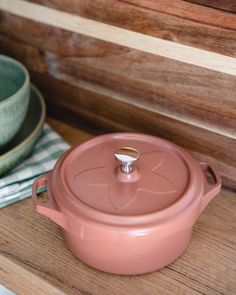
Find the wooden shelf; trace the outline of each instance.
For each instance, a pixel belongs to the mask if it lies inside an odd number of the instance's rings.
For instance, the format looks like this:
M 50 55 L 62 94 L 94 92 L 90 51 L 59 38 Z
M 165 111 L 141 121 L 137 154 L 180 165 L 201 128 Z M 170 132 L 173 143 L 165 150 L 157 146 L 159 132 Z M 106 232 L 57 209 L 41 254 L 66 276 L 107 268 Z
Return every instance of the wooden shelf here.
M 235 266 L 236 248 L 236 225 L 235 221 L 236 203 L 235 193 L 224 189 L 209 205 L 200 217 L 194 228 L 191 244 L 182 256 L 170 265 L 158 271 L 146 275 L 125 277 L 107 274 L 93 269 L 76 259 L 65 246 L 59 227 L 50 220 L 38 214 L 34 211 L 31 199 L 24 200 L 1 210 L 0 219 L 0 282 L 13 291 L 20 295 L 31 294 L 60 294 L 76 295 L 80 294 L 87 295 L 158 294 L 186 294 L 190 295 L 203 294 L 213 295 L 220 294 L 236 294 L 236 270 Z M 93 134 L 82 129 L 78 129 L 55 119 L 48 118 L 49 124 L 71 144 L 76 144 L 84 141 L 93 136 Z

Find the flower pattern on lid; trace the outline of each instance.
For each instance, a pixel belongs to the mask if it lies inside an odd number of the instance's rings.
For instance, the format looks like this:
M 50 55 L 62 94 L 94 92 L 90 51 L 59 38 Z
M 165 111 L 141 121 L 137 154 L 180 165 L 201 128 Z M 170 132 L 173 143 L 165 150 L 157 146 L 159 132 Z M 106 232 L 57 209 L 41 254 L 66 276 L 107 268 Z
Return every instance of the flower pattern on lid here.
M 170 200 L 176 192 L 176 187 L 169 178 L 162 174 L 162 166 L 165 165 L 165 154 L 161 151 L 157 151 L 153 152 L 145 152 L 140 154 L 140 158 L 135 167 L 135 173 L 139 173 L 139 177 L 134 181 L 121 182 L 116 174 L 119 165 L 116 161 L 116 163 L 107 157 L 103 157 L 102 161 L 105 165 L 82 171 L 75 175 L 75 179 L 82 185 L 95 186 L 103 187 L 106 193 L 100 194 L 99 198 L 108 198 L 111 205 L 115 210 L 124 210 L 131 206 L 135 208 L 135 202 L 140 208 L 140 203 L 151 202 L 155 208 L 159 203 L 163 207 L 168 204 Z

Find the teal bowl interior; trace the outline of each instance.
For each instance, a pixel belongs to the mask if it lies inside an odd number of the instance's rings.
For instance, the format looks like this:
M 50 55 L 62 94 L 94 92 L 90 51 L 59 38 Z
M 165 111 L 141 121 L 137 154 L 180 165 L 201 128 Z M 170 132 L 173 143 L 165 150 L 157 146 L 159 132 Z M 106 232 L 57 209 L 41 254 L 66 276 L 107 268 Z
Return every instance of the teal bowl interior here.
M 15 60 L 4 55 L 0 55 L 0 149 L 10 141 L 15 135 L 19 130 L 22 124 L 26 114 L 28 108 L 30 92 L 30 80 L 28 72 L 22 64 Z
M 23 86 L 27 79 L 28 74 L 26 72 L 22 65 L 10 58 L 4 56 L 0 56 L 0 102 L 4 101 L 4 100 L 9 98 L 12 96 Z

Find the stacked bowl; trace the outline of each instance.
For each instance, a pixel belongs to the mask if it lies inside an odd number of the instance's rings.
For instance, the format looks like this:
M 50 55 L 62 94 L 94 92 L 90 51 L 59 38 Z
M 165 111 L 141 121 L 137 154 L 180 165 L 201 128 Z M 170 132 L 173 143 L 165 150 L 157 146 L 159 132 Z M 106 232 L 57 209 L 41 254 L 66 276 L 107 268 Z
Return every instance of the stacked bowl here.
M 43 99 L 41 95 L 35 87 L 30 84 L 30 80 L 29 73 L 23 65 L 17 61 L 9 57 L 0 54 L 0 175 L 7 172 L 16 165 L 29 154 L 33 147 L 41 132 L 45 118 L 45 107 Z

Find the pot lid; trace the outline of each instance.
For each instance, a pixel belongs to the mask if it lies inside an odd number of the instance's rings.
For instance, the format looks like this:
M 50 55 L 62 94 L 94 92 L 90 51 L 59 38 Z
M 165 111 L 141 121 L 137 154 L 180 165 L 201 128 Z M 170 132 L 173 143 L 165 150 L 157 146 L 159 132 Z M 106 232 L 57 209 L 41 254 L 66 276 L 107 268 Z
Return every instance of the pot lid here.
M 70 193 L 70 197 L 79 203 L 101 212 L 115 215 L 130 216 L 142 215 L 157 212 L 173 205 L 180 200 L 189 184 L 190 178 L 190 169 L 182 150 L 176 146 L 165 140 L 155 137 L 147 135 L 131 133 L 115 133 L 96 137 L 78 146 L 70 151 L 64 159 L 60 170 L 60 174 L 63 180 L 63 184 Z

